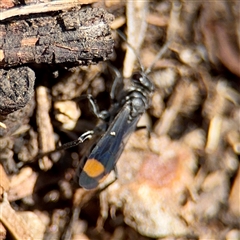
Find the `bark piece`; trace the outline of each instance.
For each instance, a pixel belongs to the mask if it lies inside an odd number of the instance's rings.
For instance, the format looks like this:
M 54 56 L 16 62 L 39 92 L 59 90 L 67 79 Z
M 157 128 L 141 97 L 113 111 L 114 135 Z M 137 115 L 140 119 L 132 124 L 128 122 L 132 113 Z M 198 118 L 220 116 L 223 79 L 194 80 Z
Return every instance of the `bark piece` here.
M 1 115 L 0 113 L 0 123 L 1 121 L 0 130 L 0 137 L 9 136 L 19 129 L 22 125 L 22 127 L 28 123 L 29 121 L 29 117 L 32 116 L 33 111 L 35 106 L 35 103 L 34 96 L 31 96 L 31 99 L 27 102 L 25 107 L 7 115 Z M 1 88 L 0 86 L 0 90 L 1 92 Z
M 20 109 L 24 107 L 32 96 L 34 91 L 35 75 L 33 71 L 30 68 L 26 67 L 21 67 L 17 69 L 12 69 L 8 70 L 0 69 L 0 114 L 2 115 L 6 115 Z
M 58 13 L 45 13 L 25 16 L 11 21 L 7 20 L 0 24 L 0 67 L 5 67 L 18 66 L 23 64 L 32 63 L 62 64 L 71 66 L 80 65 L 85 65 L 97 63 L 102 60 L 108 59 L 113 50 L 114 42 L 111 36 L 109 24 L 113 19 L 113 16 L 102 9 L 94 8 L 86 8 L 84 9 L 74 9 L 68 12 Z

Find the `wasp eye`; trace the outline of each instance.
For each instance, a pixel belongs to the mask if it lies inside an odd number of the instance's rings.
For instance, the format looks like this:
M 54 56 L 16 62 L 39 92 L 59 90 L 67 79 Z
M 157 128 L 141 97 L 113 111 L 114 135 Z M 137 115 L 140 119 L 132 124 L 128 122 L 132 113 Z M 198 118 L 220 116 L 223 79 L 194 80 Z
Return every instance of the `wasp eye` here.
M 132 75 L 132 81 L 138 85 L 143 87 L 144 88 L 148 91 L 151 92 L 154 90 L 154 87 L 152 83 L 148 78 L 145 73 L 144 73 L 137 72 Z
M 137 72 L 132 75 L 132 79 L 136 81 L 141 82 L 141 78 L 143 78 L 143 75 L 141 73 Z

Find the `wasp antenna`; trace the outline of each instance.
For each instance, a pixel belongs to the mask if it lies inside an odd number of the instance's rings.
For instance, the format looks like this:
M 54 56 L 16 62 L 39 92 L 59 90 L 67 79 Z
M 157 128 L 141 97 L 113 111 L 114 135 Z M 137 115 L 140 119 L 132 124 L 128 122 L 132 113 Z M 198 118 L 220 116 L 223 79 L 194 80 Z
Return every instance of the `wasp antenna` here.
M 111 89 L 110 96 L 111 100 L 115 100 L 116 98 L 116 90 L 118 86 L 119 83 L 122 82 L 122 75 L 119 70 L 115 67 L 109 62 L 107 62 L 108 66 L 109 68 L 110 66 L 111 72 L 112 70 L 115 76 L 115 80 L 113 82 Z
M 166 42 L 161 48 L 155 58 L 151 65 L 146 69 L 145 73 L 146 75 L 150 73 L 152 69 L 158 60 L 161 59 L 168 49 L 171 42 L 172 42 L 171 39 L 167 41 Z
M 145 70 L 141 61 L 139 54 L 137 52 L 127 40 L 126 36 L 122 33 L 123 32 L 117 29 L 116 31 L 118 34 L 122 39 L 123 40 L 125 41 L 129 48 L 133 51 L 136 56 L 138 62 L 143 73 Z

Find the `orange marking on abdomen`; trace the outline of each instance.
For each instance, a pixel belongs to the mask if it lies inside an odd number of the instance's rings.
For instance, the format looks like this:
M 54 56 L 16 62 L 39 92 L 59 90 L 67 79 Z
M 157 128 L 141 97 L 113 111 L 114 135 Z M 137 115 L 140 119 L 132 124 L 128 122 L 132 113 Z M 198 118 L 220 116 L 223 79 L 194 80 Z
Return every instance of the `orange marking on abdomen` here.
M 89 176 L 93 178 L 94 178 L 102 174 L 103 173 L 105 168 L 104 167 L 102 164 L 102 163 L 95 159 L 88 159 L 83 169 L 84 172 Z

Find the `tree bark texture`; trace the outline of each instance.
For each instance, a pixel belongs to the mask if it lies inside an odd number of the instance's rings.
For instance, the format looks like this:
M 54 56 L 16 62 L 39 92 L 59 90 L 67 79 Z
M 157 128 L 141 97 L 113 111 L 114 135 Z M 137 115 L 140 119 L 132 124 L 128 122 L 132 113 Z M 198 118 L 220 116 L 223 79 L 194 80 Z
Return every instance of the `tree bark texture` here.
M 63 64 L 67 66 L 85 65 L 94 64 L 102 60 L 108 59 L 113 50 L 114 44 L 109 25 L 113 19 L 113 15 L 107 13 L 104 9 L 92 8 L 86 8 L 82 9 L 72 9 L 71 11 L 60 13 L 57 12 L 36 14 L 5 20 L 0 23 L 0 67 L 8 67 L 17 66 L 30 63 Z

